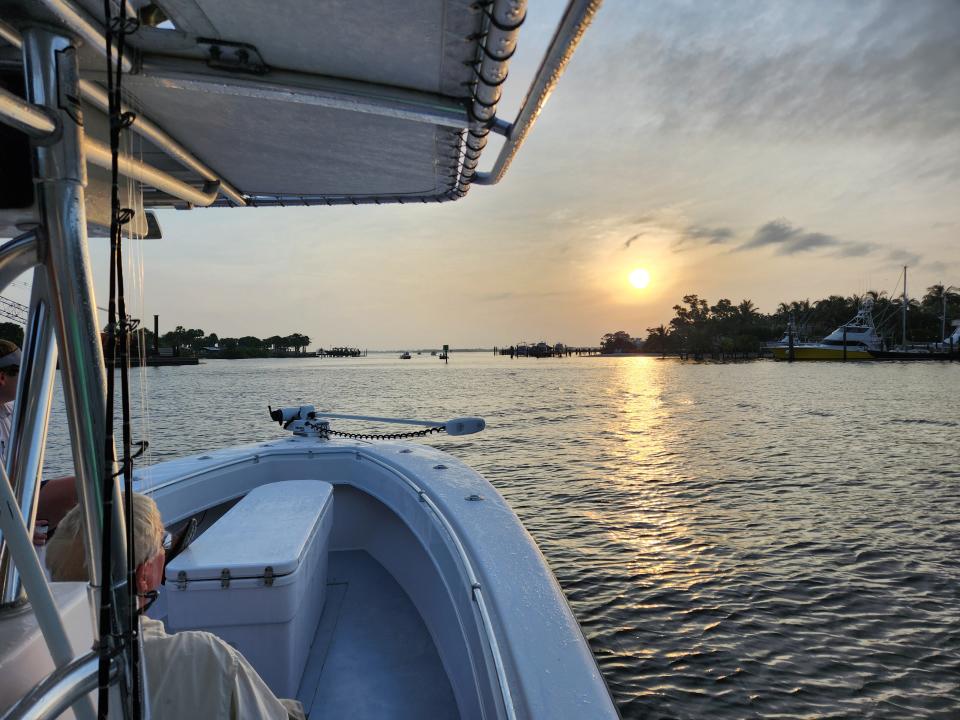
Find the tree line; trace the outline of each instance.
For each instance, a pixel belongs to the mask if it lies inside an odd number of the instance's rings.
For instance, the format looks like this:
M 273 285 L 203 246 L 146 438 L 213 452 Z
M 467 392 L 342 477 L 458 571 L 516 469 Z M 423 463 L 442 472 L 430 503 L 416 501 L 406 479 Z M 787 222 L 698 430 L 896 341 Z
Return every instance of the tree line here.
M 873 315 L 878 334 L 895 344 L 901 342 L 902 298 L 888 296 L 884 291 L 870 291 L 862 295 L 841 296 L 835 295 L 813 301 L 808 299 L 780 303 L 772 314 L 761 313 L 750 299 L 745 299 L 736 304 L 724 297 L 713 304 L 695 294 L 685 295 L 681 303 L 673 306 L 674 316 L 669 323 L 646 329 L 648 337 L 641 341 L 622 330 L 604 335 L 600 342 L 604 352 L 634 352 L 642 348 L 647 352 L 673 353 L 745 355 L 759 353 L 764 343 L 783 338 L 792 314 L 800 340 L 819 340 L 852 318 L 867 298 L 873 299 Z M 929 287 L 921 299 L 909 299 L 907 307 L 907 338 L 912 342 L 934 342 L 944 339 L 943 326 L 950 332 L 950 321 L 960 318 L 960 288 L 937 284 Z
M 206 333 L 201 329 L 188 329 L 178 325 L 174 330 L 160 334 L 158 346 L 173 349 L 175 355 L 189 354 L 233 358 L 304 355 L 311 342 L 310 336 L 296 332 L 286 336 L 276 335 L 263 339 L 252 336 L 234 337 L 219 337 L 217 333 Z M 154 333 L 145 327 L 139 327 L 131 338 L 131 352 L 138 355 L 143 351 L 151 355 L 154 347 Z M 9 340 L 22 347 L 24 339 L 24 329 L 20 324 L 9 322 L 0 322 L 0 339 Z
M 194 354 L 230 358 L 282 356 L 291 355 L 304 355 L 312 340 L 304 334 L 295 333 L 285 336 L 276 335 L 265 338 L 260 338 L 253 336 L 231 337 L 221 337 L 216 333 L 206 333 L 201 329 L 188 329 L 178 325 L 174 330 L 161 334 L 159 338 L 159 346 L 173 348 L 175 354 Z M 148 352 L 152 352 L 154 341 L 153 333 L 148 328 L 141 328 L 137 334 L 142 338 Z

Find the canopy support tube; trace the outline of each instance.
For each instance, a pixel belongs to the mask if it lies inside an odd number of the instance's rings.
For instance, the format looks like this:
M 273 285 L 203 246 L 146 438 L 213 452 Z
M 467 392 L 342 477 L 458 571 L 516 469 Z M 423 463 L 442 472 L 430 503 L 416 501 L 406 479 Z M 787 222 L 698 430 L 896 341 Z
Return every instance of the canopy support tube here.
M 47 113 L 22 99 L 5 89 L 0 87 L 0 120 L 7 124 L 20 130 L 33 138 L 40 139 L 48 137 L 56 131 L 56 123 Z
M 137 118 L 132 126 L 132 130 L 156 145 L 169 156 L 207 181 L 220 183 L 220 192 L 236 204 L 242 206 L 247 205 L 247 200 L 237 189 L 222 179 L 211 169 L 199 160 L 177 141 L 149 119 L 137 112 Z M 81 79 L 80 84 L 83 99 L 106 113 L 109 109 L 109 100 L 106 90 L 96 83 L 89 80 Z M 22 39 L 20 33 L 7 23 L 0 21 L 0 37 L 18 49 L 22 47 Z M 10 94 L 0 88 L 0 114 L 2 114 L 3 93 Z M 123 104 L 120 112 L 126 112 L 130 110 L 129 106 Z M 11 96 L 17 103 L 26 104 L 19 97 Z M 51 124 L 50 133 L 55 127 L 50 119 L 44 116 Z M 37 112 L 42 114 L 41 110 L 28 106 Z
M 506 140 L 490 172 L 478 172 L 473 177 L 473 182 L 482 185 L 492 185 L 500 181 L 526 138 L 562 74 L 582 36 L 600 7 L 601 0 L 570 0 L 563 17 L 521 107 L 516 120 L 512 125 Z
M 179 180 L 168 174 L 127 155 L 119 155 L 119 174 L 132 178 L 174 197 L 194 205 L 204 207 L 210 206 L 216 199 L 219 193 L 219 181 L 207 181 L 201 191 Z M 84 137 L 83 146 L 86 153 L 88 162 L 106 169 L 111 168 L 111 153 L 108 146 L 90 137 Z
M 106 56 L 106 42 L 104 29 L 88 17 L 85 11 L 79 8 L 70 0 L 38 0 L 71 31 L 80 37 L 90 46 L 102 55 Z M 122 58 L 122 69 L 125 74 L 133 71 L 133 64 L 127 52 Z
M 37 231 L 29 231 L 15 238 L 0 246 L 0 292 L 6 288 L 10 283 L 23 273 L 39 263 L 39 239 Z
M 246 206 L 248 201 L 239 191 L 230 184 L 218 177 L 216 173 L 199 160 L 165 131 L 138 112 L 137 117 L 130 129 L 156 145 L 169 156 L 204 179 L 209 182 L 219 182 L 219 191 L 237 205 Z M 98 107 L 108 113 L 109 100 L 106 90 L 94 82 L 81 79 L 80 83 L 83 99 Z M 126 112 L 131 109 L 125 104 L 121 104 L 121 112 Z
M 21 47 L 21 40 L 19 32 L 8 23 L 0 19 L 0 38 L 18 49 Z
M 519 30 L 526 16 L 526 0 L 496 0 L 489 11 L 481 55 L 478 62 L 470 107 L 471 122 L 465 137 L 463 154 L 458 182 L 452 193 L 455 197 L 464 197 L 477 174 L 480 156 L 486 146 L 491 129 L 497 127 L 496 112 L 501 95 L 501 86 L 507 77 L 510 59 L 515 51 Z

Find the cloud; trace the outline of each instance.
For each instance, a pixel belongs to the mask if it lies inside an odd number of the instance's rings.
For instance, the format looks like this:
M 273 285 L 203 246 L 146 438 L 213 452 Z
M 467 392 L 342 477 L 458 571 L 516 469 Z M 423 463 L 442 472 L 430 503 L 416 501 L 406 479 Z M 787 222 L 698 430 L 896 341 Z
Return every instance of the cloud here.
M 692 240 L 701 240 L 708 244 L 722 244 L 727 242 L 735 235 L 730 228 L 724 227 L 713 228 L 696 225 L 688 227 L 684 233 L 685 237 Z
M 635 241 L 645 234 L 644 232 L 638 232 L 630 237 L 624 244 L 623 247 L 624 249 L 628 249 L 634 241 Z
M 491 293 L 479 296 L 478 299 L 482 302 L 491 302 L 510 301 L 524 299 L 541 298 L 558 297 L 572 294 L 568 291 L 519 292 L 505 291 L 507 292 Z
M 960 123 L 960 4 L 954 0 L 921 2 L 886 1 L 777 4 L 747 0 L 739 3 L 635 4 L 619 11 L 621 28 L 641 28 L 619 43 L 620 51 L 609 53 L 602 61 L 606 73 L 590 77 L 620 77 L 636 90 L 631 102 L 648 115 L 656 112 L 661 127 L 700 133 L 718 131 L 773 133 L 782 139 L 784 130 L 795 137 L 840 136 L 848 137 L 883 136 L 904 140 L 955 137 Z
M 821 248 L 841 245 L 841 241 L 833 236 L 818 232 L 806 232 L 801 228 L 793 225 L 785 219 L 778 219 L 767 223 L 758 228 L 751 239 L 735 249 L 741 251 L 767 247 L 774 247 L 777 253 L 783 255 L 789 255 Z
M 782 247 L 782 253 L 788 254 L 815 249 L 821 247 L 840 245 L 840 241 L 835 237 L 822 233 L 814 232 L 801 234 Z
M 876 243 L 865 241 L 846 241 L 829 234 L 818 232 L 808 232 L 785 219 L 781 218 L 765 223 L 756 230 L 750 240 L 735 247 L 732 251 L 739 252 L 767 248 L 773 248 L 777 255 L 791 255 L 828 248 L 834 250 L 833 255 L 843 257 L 863 257 L 886 251 L 885 261 L 917 266 L 922 259 L 919 254 L 901 249 L 892 250 Z
M 799 233 L 800 229 L 796 228 L 785 220 L 776 220 L 767 223 L 758 229 L 751 240 L 741 245 L 738 249 L 743 250 L 772 245 L 776 245 L 787 242 Z
M 891 250 L 888 254 L 887 258 L 891 261 L 906 265 L 916 265 L 921 261 L 921 256 L 915 253 L 900 249 L 898 250 Z
M 727 227 L 709 227 L 701 225 L 688 225 L 672 243 L 673 250 L 687 249 L 693 246 L 704 246 L 725 244 L 735 237 L 733 230 Z
M 875 243 L 869 242 L 848 242 L 842 244 L 838 251 L 838 255 L 844 257 L 860 257 L 871 254 L 881 247 Z

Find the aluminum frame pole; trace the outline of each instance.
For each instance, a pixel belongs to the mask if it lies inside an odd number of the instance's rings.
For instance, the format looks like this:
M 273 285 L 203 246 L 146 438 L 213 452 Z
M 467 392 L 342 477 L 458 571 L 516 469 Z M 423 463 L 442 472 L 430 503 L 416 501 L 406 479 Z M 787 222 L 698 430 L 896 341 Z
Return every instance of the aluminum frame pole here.
M 84 10 L 78 7 L 70 0 L 38 0 L 71 31 L 80 37 L 90 46 L 102 55 L 106 56 L 106 48 L 105 31 L 100 23 L 91 19 Z M 125 52 L 121 59 L 123 73 L 131 73 L 134 67 L 129 52 Z
M 127 155 L 120 154 L 118 158 L 118 169 L 119 173 L 195 206 L 208 207 L 217 199 L 219 192 L 219 181 L 206 181 L 202 190 L 193 187 L 160 170 Z M 88 162 L 105 169 L 111 169 L 111 151 L 109 146 L 90 137 L 84 137 L 83 146 Z
M 34 529 L 47 432 L 55 378 L 57 351 L 47 295 L 45 272 L 41 268 L 35 271 L 28 323 L 26 331 L 11 433 L 11 441 L 6 459 L 6 468 L 28 532 L 32 534 Z M 17 567 L 11 560 L 9 549 L 0 542 L 0 606 L 18 604 L 25 600 Z
M 38 252 L 39 234 L 34 230 L 11 240 L 0 247 L 0 292 L 4 289 L 16 278 L 39 262 Z M 8 593 L 6 580 L 8 573 L 7 568 L 13 568 L 10 558 L 10 551 L 2 532 L 0 532 L 0 607 L 19 604 L 22 599 L 19 593 Z M 22 506 L 23 493 L 15 490 L 15 496 L 18 506 Z M 24 396 L 22 390 L 18 388 L 18 398 Z M 23 383 L 24 372 L 17 381 Z M 24 347 L 24 358 L 30 357 Z M 15 453 L 11 449 L 8 458 Z M 11 433 L 11 438 L 15 437 L 15 433 Z M 12 474 L 8 465 L 8 473 Z M 15 407 L 19 407 L 19 401 Z
M 32 230 L 9 241 L 0 246 L 0 291 L 4 290 L 10 283 L 22 274 L 39 263 L 39 251 L 38 247 L 40 234 L 37 230 Z
M 16 128 L 33 138 L 43 138 L 48 137 L 56 131 L 56 124 L 53 119 L 42 110 L 35 107 L 4 88 L 0 88 L 0 119 L 6 124 Z
M 0 20 L 0 38 L 18 49 L 21 47 L 21 40 L 19 32 L 7 22 Z
M 105 431 L 106 381 L 87 246 L 84 189 L 86 180 L 76 50 L 72 40 L 47 28 L 31 27 L 23 33 L 23 50 L 28 99 L 57 113 L 62 132 L 57 143 L 35 146 L 35 168 L 37 175 L 37 198 L 47 240 L 45 258 L 51 306 L 60 354 L 61 377 L 69 424 L 79 503 L 84 517 L 84 544 L 92 587 L 102 587 L 101 569 L 102 485 L 107 468 L 104 456 Z M 123 511 L 118 481 L 113 483 L 115 580 L 125 582 L 126 552 Z

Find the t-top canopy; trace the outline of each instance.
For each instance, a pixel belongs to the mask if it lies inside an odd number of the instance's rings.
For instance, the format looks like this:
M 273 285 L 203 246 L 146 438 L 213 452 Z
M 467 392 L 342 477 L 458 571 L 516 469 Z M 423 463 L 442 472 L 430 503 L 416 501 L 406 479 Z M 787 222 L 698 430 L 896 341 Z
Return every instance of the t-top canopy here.
M 139 138 L 129 159 L 121 158 L 121 174 L 141 184 L 145 206 L 300 205 L 446 201 L 464 196 L 473 182 L 497 182 L 544 104 L 586 26 L 599 6 L 599 0 L 572 0 L 514 124 L 496 118 L 496 109 L 526 11 L 526 0 L 411 0 L 407 2 L 286 0 L 280 4 L 249 0 L 111 0 L 112 15 L 137 16 L 140 26 L 126 37 L 123 86 L 127 108 L 138 114 L 132 130 Z M 21 45 L 19 32 L 37 22 L 61 26 L 82 39 L 80 67 L 88 177 L 88 217 L 94 222 L 104 214 L 96 203 L 110 158 L 107 147 L 105 18 L 102 0 L 0 0 L 0 53 L 14 69 Z M 19 106 L 23 87 L 0 76 L 0 116 L 24 115 L 15 124 L 36 138 L 44 135 L 44 119 Z M 507 137 L 493 173 L 479 173 L 476 168 L 491 131 Z M 11 218 L 0 201 L 0 224 L 26 225 L 25 217 Z

